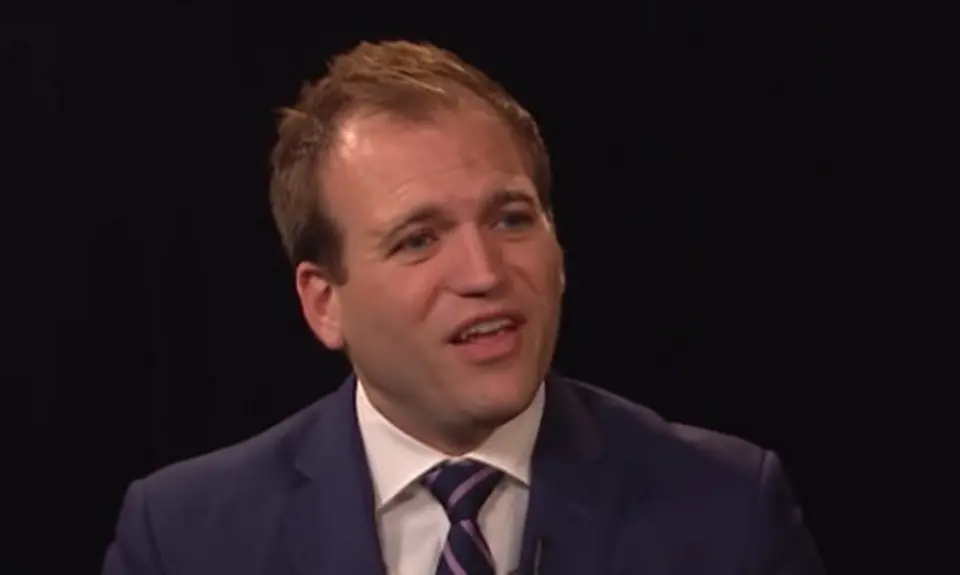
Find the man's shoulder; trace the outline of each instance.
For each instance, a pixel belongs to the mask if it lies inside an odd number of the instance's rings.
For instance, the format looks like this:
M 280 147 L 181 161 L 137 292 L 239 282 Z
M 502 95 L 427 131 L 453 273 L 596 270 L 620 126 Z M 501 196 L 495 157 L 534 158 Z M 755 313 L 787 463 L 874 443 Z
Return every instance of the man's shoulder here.
M 117 539 L 123 538 L 124 553 L 143 552 L 134 550 L 149 537 L 151 547 L 170 565 L 191 564 L 197 560 L 195 542 L 202 541 L 213 547 L 246 545 L 244 554 L 231 553 L 229 557 L 259 558 L 265 551 L 265 539 L 250 531 L 271 529 L 284 502 L 280 495 L 297 485 L 301 476 L 296 467 L 298 449 L 308 435 L 316 433 L 316 426 L 330 418 L 332 402 L 328 395 L 269 428 L 246 439 L 216 450 L 166 465 L 133 481 L 124 495 L 117 524 Z M 111 554 L 121 553 L 118 547 L 111 547 Z
M 283 481 L 285 476 L 292 469 L 291 464 L 298 438 L 320 417 L 325 399 L 320 399 L 268 428 L 232 444 L 160 467 L 138 480 L 152 498 L 178 500 L 185 497 L 208 501 L 227 498 L 232 494 L 240 495 L 268 484 Z
M 647 480 L 660 478 L 666 485 L 693 487 L 706 481 L 715 486 L 724 484 L 744 486 L 755 483 L 769 452 L 760 445 L 728 433 L 669 420 L 651 408 L 629 400 L 597 386 L 570 378 L 562 378 L 599 432 L 606 460 L 628 474 L 642 474 Z
M 599 439 L 599 478 L 604 482 L 608 502 L 616 508 L 625 542 L 648 539 L 654 525 L 661 552 L 671 557 L 671 563 L 702 571 L 712 565 L 740 565 L 743 572 L 771 572 L 824 573 L 816 548 L 806 529 L 789 481 L 776 453 L 748 440 L 714 430 L 669 421 L 652 410 L 587 384 L 570 380 L 560 386 L 572 396 L 573 416 L 583 422 L 577 427 Z M 633 559 L 634 544 L 621 546 L 619 561 L 626 565 Z

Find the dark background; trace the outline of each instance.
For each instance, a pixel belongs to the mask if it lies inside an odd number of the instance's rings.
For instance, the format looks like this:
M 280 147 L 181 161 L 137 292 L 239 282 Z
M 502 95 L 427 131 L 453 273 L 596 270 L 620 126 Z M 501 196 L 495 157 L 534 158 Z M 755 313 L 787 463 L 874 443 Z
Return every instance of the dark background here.
M 834 54 L 828 14 L 797 4 L 722 8 L 647 1 L 618 16 L 545 15 L 525 23 L 496 11 L 399 18 L 372 10 L 363 17 L 333 18 L 330 14 L 162 5 L 94 14 L 25 14 L 2 21 L 5 137 L 17 148 L 7 174 L 5 225 L 11 329 L 22 346 L 4 362 L 16 390 L 27 390 L 28 442 L 13 436 L 27 463 L 11 498 L 24 511 L 18 530 L 29 543 L 14 550 L 28 562 L 14 573 L 97 573 L 127 483 L 161 466 L 247 438 L 329 392 L 347 374 L 346 364 L 313 341 L 298 313 L 292 279 L 268 212 L 266 182 L 275 108 L 293 102 L 302 81 L 322 73 L 326 59 L 362 39 L 401 37 L 430 40 L 453 49 L 504 83 L 538 117 L 555 162 L 557 219 L 569 266 L 565 314 L 556 368 L 651 406 L 666 417 L 739 435 L 780 452 L 828 566 L 854 560 L 846 514 L 856 422 L 842 407 L 854 396 L 861 410 L 872 410 L 858 389 L 857 338 L 870 330 L 850 304 L 851 257 L 862 246 L 837 164 L 851 128 L 838 117 L 842 87 L 849 77 Z

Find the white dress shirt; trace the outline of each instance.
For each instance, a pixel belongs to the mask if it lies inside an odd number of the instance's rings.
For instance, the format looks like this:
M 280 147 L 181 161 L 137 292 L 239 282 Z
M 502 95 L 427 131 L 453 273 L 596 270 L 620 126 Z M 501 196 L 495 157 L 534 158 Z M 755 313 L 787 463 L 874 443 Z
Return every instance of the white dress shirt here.
M 415 439 L 396 427 L 372 406 L 361 383 L 357 385 L 356 406 L 359 427 L 372 476 L 379 532 L 385 567 L 389 575 L 428 575 L 435 572 L 450 524 L 443 508 L 417 480 L 426 472 L 449 457 Z M 517 567 L 520 557 L 530 478 L 530 461 L 544 406 L 544 387 L 542 383 L 533 402 L 524 412 L 494 432 L 483 445 L 463 457 L 475 459 L 504 471 L 504 479 L 493 492 L 481 510 L 478 521 L 495 561 L 497 575 L 505 575 Z

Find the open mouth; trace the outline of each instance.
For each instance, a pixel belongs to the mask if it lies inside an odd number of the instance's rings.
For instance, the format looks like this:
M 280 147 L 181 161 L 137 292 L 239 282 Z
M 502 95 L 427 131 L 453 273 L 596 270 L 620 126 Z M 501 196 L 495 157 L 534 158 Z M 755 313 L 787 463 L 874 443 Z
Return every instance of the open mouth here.
M 499 317 L 475 323 L 457 333 L 450 341 L 455 345 L 465 345 L 493 338 L 506 333 L 515 332 L 520 326 L 522 322 L 518 318 L 504 317 Z

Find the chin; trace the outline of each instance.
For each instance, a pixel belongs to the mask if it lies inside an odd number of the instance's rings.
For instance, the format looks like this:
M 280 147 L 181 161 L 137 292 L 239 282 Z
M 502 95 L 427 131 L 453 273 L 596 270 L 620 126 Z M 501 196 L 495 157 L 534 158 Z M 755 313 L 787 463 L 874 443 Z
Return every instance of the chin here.
M 540 379 L 532 380 L 525 378 L 521 380 L 509 378 L 506 381 L 502 380 L 481 390 L 473 390 L 475 395 L 465 398 L 476 419 L 491 422 L 495 422 L 499 425 L 519 416 L 532 403 L 540 384 Z

